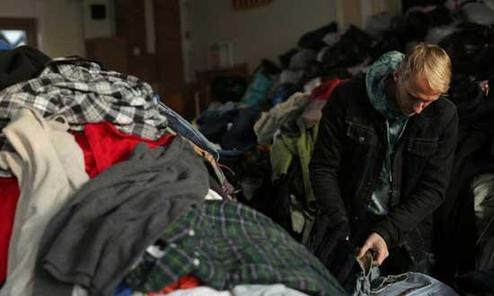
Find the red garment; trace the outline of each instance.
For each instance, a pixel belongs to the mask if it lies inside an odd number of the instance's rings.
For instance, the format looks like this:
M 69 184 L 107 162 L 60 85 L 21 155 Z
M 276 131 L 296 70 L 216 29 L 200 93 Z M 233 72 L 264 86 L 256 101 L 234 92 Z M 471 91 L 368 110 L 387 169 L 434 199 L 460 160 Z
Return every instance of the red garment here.
M 92 179 L 97 175 L 117 162 L 127 159 L 138 143 L 143 142 L 147 144 L 150 148 L 169 144 L 174 136 L 170 134 L 166 134 L 156 141 L 142 138 L 121 132 L 110 123 L 104 122 L 103 123 L 89 124 L 85 125 L 84 132 L 75 134 L 75 139 L 83 151 L 86 171 Z M 6 278 L 7 265 L 8 259 L 8 248 L 12 230 L 17 202 L 20 194 L 17 179 L 13 177 L 11 178 L 0 178 L 0 215 L 1 219 L 0 228 L 0 283 L 4 282 Z
M 311 100 L 322 100 L 326 101 L 330 98 L 332 93 L 337 86 L 342 82 L 346 80 L 334 79 L 333 79 L 325 82 L 320 85 L 314 89 L 312 91 L 310 97 Z
M 200 280 L 196 277 L 192 275 L 188 275 L 181 277 L 178 281 L 167 286 L 161 290 L 156 292 L 151 292 L 146 295 L 151 296 L 159 296 L 168 293 L 170 293 L 176 290 L 183 289 L 188 289 L 195 288 L 200 286 Z
M 167 145 L 171 142 L 174 137 L 172 134 L 166 134 L 157 140 L 144 139 L 130 134 L 123 133 L 111 124 L 106 121 L 101 123 L 97 123 L 85 124 L 83 133 L 75 133 L 75 139 L 83 151 L 86 170 L 90 178 L 93 178 L 103 171 L 110 167 L 116 163 L 128 159 L 131 153 L 135 148 L 138 143 L 143 142 L 147 144 L 149 148 L 154 148 L 158 146 Z
M 17 203 L 20 193 L 17 178 L 12 177 L 10 178 L 0 178 L 0 215 L 1 219 L 0 228 L 0 283 L 4 282 L 6 278 L 8 258 L 8 252 L 9 242 L 11 237 Z

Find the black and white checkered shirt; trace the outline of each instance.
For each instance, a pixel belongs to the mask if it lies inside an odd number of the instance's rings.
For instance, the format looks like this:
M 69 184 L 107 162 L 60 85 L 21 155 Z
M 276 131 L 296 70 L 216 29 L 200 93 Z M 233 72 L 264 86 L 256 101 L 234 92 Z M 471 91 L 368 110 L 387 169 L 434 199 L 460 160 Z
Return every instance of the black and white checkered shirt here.
M 167 117 L 161 114 L 153 97 L 153 91 L 150 85 L 133 76 L 102 69 L 100 65 L 88 60 L 69 58 L 59 58 L 50 62 L 37 78 L 13 85 L 0 92 L 0 129 L 4 128 L 9 122 L 13 114 L 20 108 L 25 107 L 35 110 L 48 119 L 54 116 L 64 115 L 72 130 L 82 130 L 84 124 L 106 121 L 112 123 L 123 132 L 133 134 L 144 138 L 157 139 L 164 133 L 167 126 Z M 0 140 L 0 150 L 9 150 L 5 138 L 1 133 Z

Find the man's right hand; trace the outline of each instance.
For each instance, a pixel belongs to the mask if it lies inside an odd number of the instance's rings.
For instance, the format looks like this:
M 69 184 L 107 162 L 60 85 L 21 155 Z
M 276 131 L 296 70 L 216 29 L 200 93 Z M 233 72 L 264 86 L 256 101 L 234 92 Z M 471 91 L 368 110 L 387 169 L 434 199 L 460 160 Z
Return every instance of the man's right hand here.
M 365 242 L 358 252 L 356 256 L 360 260 L 369 250 L 373 250 L 376 254 L 374 260 L 378 265 L 382 265 L 384 261 L 389 255 L 388 247 L 384 239 L 380 235 L 376 233 L 372 233 Z

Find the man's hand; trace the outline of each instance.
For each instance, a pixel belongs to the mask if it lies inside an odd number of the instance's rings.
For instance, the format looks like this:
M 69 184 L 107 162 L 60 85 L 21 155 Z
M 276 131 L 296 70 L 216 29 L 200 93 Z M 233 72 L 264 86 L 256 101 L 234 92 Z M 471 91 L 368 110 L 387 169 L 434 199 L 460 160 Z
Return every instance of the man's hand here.
M 380 235 L 376 233 L 372 233 L 365 242 L 364 244 L 360 249 L 357 255 L 357 258 L 361 258 L 366 254 L 368 250 L 372 250 L 377 254 L 374 258 L 378 265 L 381 265 L 388 256 L 389 254 L 387 246 L 385 241 Z

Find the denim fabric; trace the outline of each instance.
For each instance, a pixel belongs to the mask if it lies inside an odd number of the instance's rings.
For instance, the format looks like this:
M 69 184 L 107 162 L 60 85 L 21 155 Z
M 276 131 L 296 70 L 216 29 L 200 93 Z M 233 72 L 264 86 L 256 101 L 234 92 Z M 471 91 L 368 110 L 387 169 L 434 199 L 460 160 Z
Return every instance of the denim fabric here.
M 221 110 L 208 110 L 202 113 L 196 122 L 199 127 L 199 131 L 211 142 L 220 144 L 222 138 L 231 123 L 238 115 L 238 109 L 234 109 L 225 111 Z
M 0 50 L 11 50 L 12 48 L 10 44 L 9 44 L 5 41 L 0 39 Z
M 227 181 L 223 172 L 218 166 L 217 160 L 221 159 L 227 159 L 230 157 L 237 157 L 243 153 L 239 151 L 220 150 L 212 143 L 199 131 L 195 128 L 185 119 L 173 110 L 161 102 L 158 106 L 168 119 L 169 127 L 197 146 L 199 148 L 210 154 L 215 159 L 209 159 L 203 155 L 210 163 L 219 181 L 224 193 L 228 195 L 232 194 L 234 190 L 233 186 Z M 159 101 L 159 97 L 155 96 L 155 100 Z
M 357 279 L 354 292 L 353 292 L 352 296 L 365 296 L 370 295 L 371 291 L 371 282 L 379 277 L 379 268 L 376 266 L 372 265 L 373 258 L 370 252 L 367 252 L 362 259 L 356 259 L 359 265 L 361 270 L 361 275 Z
M 223 136 L 220 143 L 221 147 L 228 150 L 239 150 L 244 151 L 249 150 L 253 148 L 257 145 L 257 138 L 254 132 L 253 127 L 258 118 L 260 117 L 261 111 L 260 107 L 257 105 L 250 106 L 252 107 L 238 109 L 238 113 L 231 123 L 231 126 L 226 132 Z
M 115 291 L 114 296 L 131 296 L 133 291 L 128 286 L 125 282 L 122 281 L 118 286 Z
M 245 151 L 249 150 L 255 147 L 257 143 L 257 139 L 253 129 L 254 124 L 260 115 L 261 111 L 259 105 L 253 105 L 246 108 L 240 108 L 224 111 L 219 110 L 211 111 L 205 111 L 197 121 L 200 131 L 212 142 L 220 144 L 225 150 L 219 153 L 229 156 L 232 156 L 232 151 L 241 151 L 241 155 Z
M 168 119 L 169 127 L 175 131 L 201 148 L 207 151 L 213 155 L 217 160 L 219 157 L 218 148 L 212 143 L 200 132 L 195 128 L 186 120 L 181 116 L 173 110 L 161 102 L 158 106 L 160 109 Z M 158 98 L 157 96 L 154 97 Z
M 442 296 L 460 296 L 454 290 L 447 285 L 427 275 L 413 272 L 409 272 L 404 274 L 394 276 L 390 276 L 373 281 L 370 295 L 387 296 L 401 295 L 406 296 L 423 296 L 427 295 Z M 379 282 L 378 286 L 375 282 Z
M 361 274 L 358 278 L 355 286 L 355 290 L 352 295 L 355 296 L 393 296 L 397 295 L 404 296 L 424 296 L 428 295 L 441 296 L 457 296 L 458 294 L 451 288 L 445 284 L 425 274 L 413 272 L 409 272 L 397 275 L 392 275 L 384 277 L 379 277 L 379 267 L 372 265 L 372 255 L 368 252 L 362 260 L 358 260 L 361 270 Z

